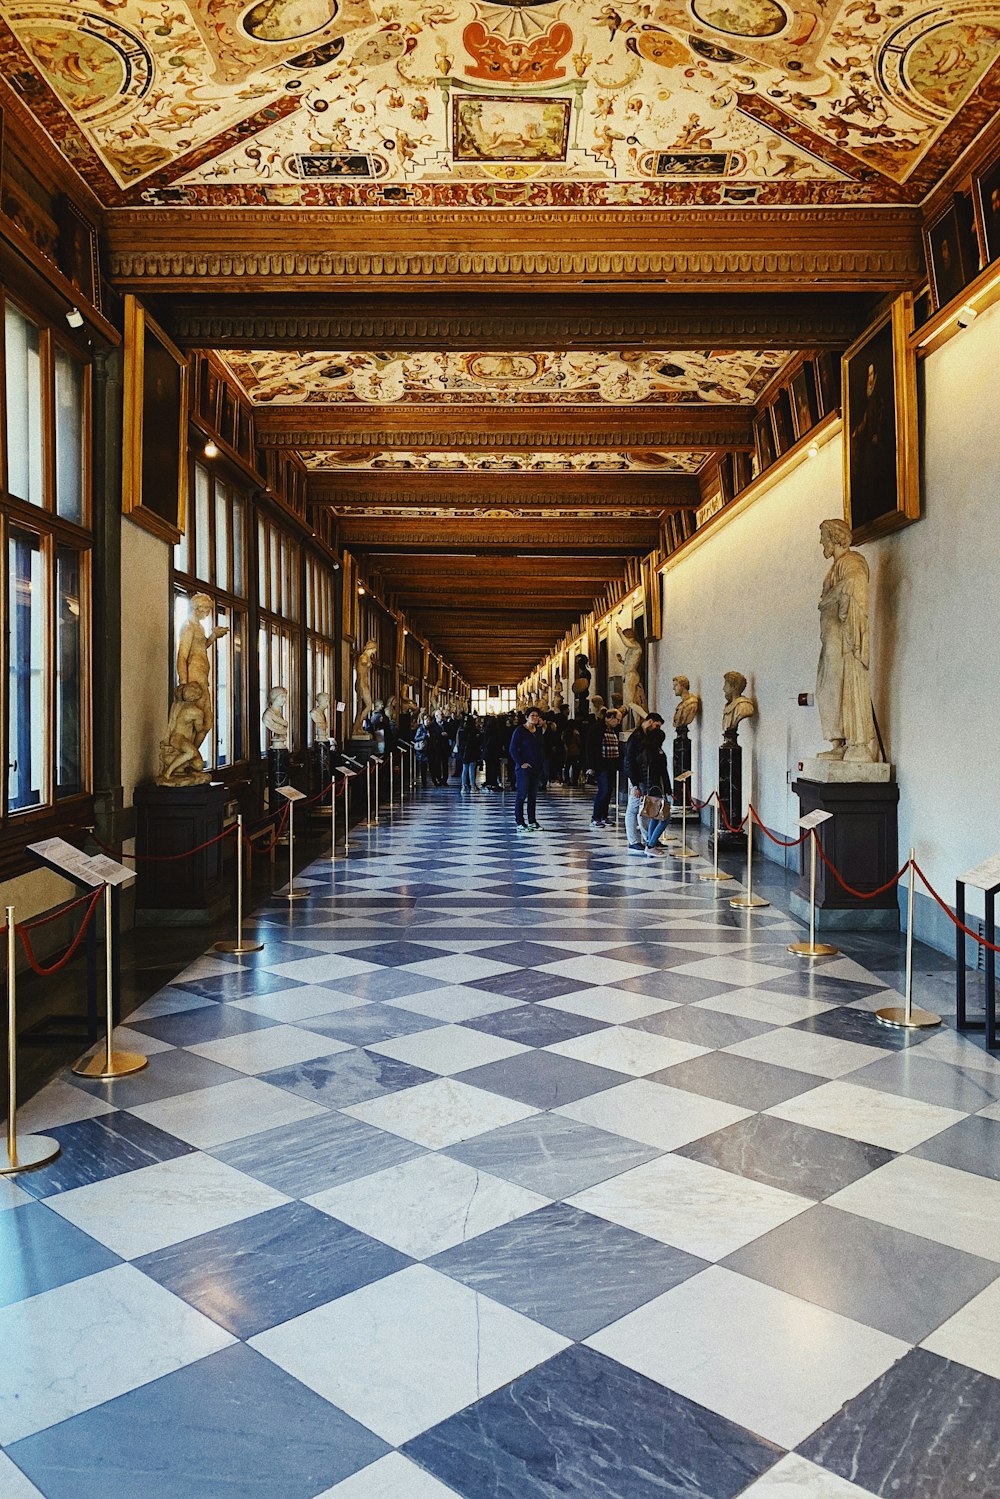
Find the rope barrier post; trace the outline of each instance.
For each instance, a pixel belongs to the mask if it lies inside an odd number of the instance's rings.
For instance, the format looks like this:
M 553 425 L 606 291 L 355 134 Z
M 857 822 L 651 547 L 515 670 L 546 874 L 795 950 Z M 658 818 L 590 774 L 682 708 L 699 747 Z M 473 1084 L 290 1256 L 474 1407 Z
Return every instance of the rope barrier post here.
M 263 950 L 265 944 L 243 938 L 243 914 L 244 896 L 243 865 L 244 851 L 243 816 L 241 812 L 237 816 L 237 854 L 236 858 L 237 884 L 236 909 L 237 913 L 236 940 L 223 940 L 214 944 L 214 950 L 239 955 Z
M 58 1141 L 50 1137 L 38 1135 L 27 1135 L 17 1138 L 17 1123 L 16 945 L 16 936 L 13 906 L 6 906 L 7 962 L 7 1045 L 8 1053 L 7 1076 L 7 1105 L 6 1161 L 0 1159 L 0 1176 L 10 1175 L 46 1164 L 59 1154 L 61 1148 Z
M 714 794 L 713 807 L 713 828 L 714 862 L 713 872 L 698 876 L 701 881 L 720 882 L 732 880 L 733 876 L 719 868 L 719 814 L 720 810 L 719 795 L 717 790 Z
M 379 782 L 379 768 L 383 762 L 381 757 L 372 757 L 375 766 L 374 783 L 374 822 L 375 826 L 379 826 L 380 783 Z
M 731 898 L 730 903 L 731 908 L 749 910 L 767 908 L 771 904 L 767 900 L 753 894 L 753 812 L 752 801 L 753 783 L 751 777 L 748 789 L 746 818 L 747 848 L 746 894 Z
M 294 846 L 295 842 L 294 825 L 294 818 L 295 802 L 302 799 L 305 794 L 290 786 L 279 788 L 279 793 L 286 798 L 288 805 L 289 876 L 287 890 L 284 898 L 290 902 L 308 897 L 308 892 L 304 890 L 297 890 L 294 885 Z
M 615 783 L 615 809 L 614 826 L 617 833 L 619 827 L 620 817 L 620 799 L 621 779 L 620 770 L 616 770 Z
M 799 826 L 807 829 L 810 833 L 810 896 L 809 941 L 789 944 L 787 950 L 791 953 L 809 959 L 824 956 L 835 956 L 840 950 L 834 946 L 816 942 L 816 883 L 818 835 L 816 829 L 821 823 L 830 819 L 833 814 L 816 810 L 799 820 Z
M 394 811 L 394 755 L 392 750 L 390 749 L 387 756 L 388 761 L 389 783 L 389 789 L 388 810 L 391 817 Z
M 104 1048 L 72 1065 L 71 1071 L 76 1075 L 106 1080 L 136 1072 L 148 1066 L 148 1057 L 139 1053 L 113 1050 L 113 1032 L 114 1026 L 113 1003 L 112 950 L 113 933 L 111 885 L 107 884 L 104 893 L 105 925 L 105 966 L 106 1016 Z
M 677 776 L 675 784 L 680 784 L 682 788 L 681 817 L 681 839 L 680 846 L 672 851 L 672 856 L 681 860 L 686 861 L 694 857 L 694 852 L 687 845 L 686 833 L 687 811 L 690 797 L 685 793 L 689 791 L 689 785 L 691 778 L 691 771 L 686 771 Z
M 915 881 L 915 852 L 912 847 L 909 852 L 907 902 L 906 956 L 904 1002 L 903 1007 L 893 1006 L 884 1007 L 876 1011 L 876 1020 L 886 1027 L 909 1029 L 921 1029 L 935 1027 L 942 1023 L 941 1016 L 912 1004 L 914 887 Z

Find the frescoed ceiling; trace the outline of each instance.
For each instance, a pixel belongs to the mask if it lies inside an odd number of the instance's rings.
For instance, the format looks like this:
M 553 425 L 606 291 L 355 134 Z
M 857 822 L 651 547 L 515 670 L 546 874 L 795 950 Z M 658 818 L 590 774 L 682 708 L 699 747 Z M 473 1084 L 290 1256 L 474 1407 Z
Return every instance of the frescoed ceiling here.
M 863 204 L 919 201 L 1000 102 L 1000 2 L 989 0 L 620 0 L 616 3 L 510 0 L 259 0 L 248 6 L 227 0 L 97 0 L 1 0 L 0 71 L 106 203 L 191 206 L 534 207 Z
M 375 471 L 434 473 L 579 473 L 596 472 L 610 474 L 635 471 L 668 474 L 695 474 L 702 466 L 707 455 L 702 452 L 663 451 L 645 450 L 637 453 L 614 451 L 486 451 L 460 451 L 443 449 L 430 451 L 380 451 L 306 452 L 302 455 L 307 467 L 315 472 L 346 471 Z

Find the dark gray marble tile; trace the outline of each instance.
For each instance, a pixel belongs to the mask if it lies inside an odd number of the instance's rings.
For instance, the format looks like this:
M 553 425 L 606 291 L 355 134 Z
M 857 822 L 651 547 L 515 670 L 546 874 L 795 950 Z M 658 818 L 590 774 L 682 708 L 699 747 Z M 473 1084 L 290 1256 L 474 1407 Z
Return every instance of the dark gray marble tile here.
M 119 1257 L 42 1204 L 29 1202 L 12 1211 L 0 1211 L 0 1308 L 107 1269 L 121 1263 Z
M 894 1159 L 893 1151 L 764 1114 L 756 1114 L 679 1148 L 675 1153 L 801 1196 L 822 1200 Z
M 879 1047 L 888 1051 L 911 1050 L 931 1038 L 931 1030 L 906 1030 L 881 1024 L 872 1011 L 841 1006 L 797 1022 L 790 1028 L 866 1045 Z M 767 985 L 772 990 L 775 985 Z
M 613 986 L 632 993 L 668 1000 L 679 1005 L 687 1005 L 726 992 L 731 992 L 739 985 L 704 979 L 689 975 L 676 974 L 668 970 L 643 975 L 618 981 Z M 705 955 L 674 949 L 674 966 L 694 961 Z
M 424 1155 L 423 1147 L 344 1115 L 335 1113 L 270 1130 L 213 1149 L 210 1154 L 291 1197 L 301 1198 Z
M 275 1021 L 229 1004 L 221 1003 L 191 1011 L 131 1022 L 131 1028 L 177 1047 L 190 1046 L 225 1037 L 233 1036 L 274 1026 Z M 291 983 L 279 984 L 275 982 L 258 988 L 249 985 L 244 992 L 229 997 L 248 998 L 255 994 L 262 994 L 298 987 Z M 243 975 L 249 980 L 255 976 Z
M 919 1342 L 997 1278 L 997 1264 L 821 1203 L 734 1253 L 722 1263 L 731 1269 L 906 1341 Z
M 975 1113 L 1000 1099 L 1000 1074 L 977 1071 L 974 1064 L 963 1067 L 925 1057 L 918 1051 L 908 1051 L 899 1055 L 888 1056 L 850 1073 L 850 1083 L 916 1099 L 930 1104 Z
M 652 1075 L 653 1080 L 749 1109 L 763 1110 L 797 1096 L 823 1083 L 826 1079 L 773 1064 L 718 1051 L 697 1057 L 662 1070 Z
M 958 1123 L 914 1149 L 911 1154 L 928 1160 L 1000 1181 L 1000 1122 L 979 1116 L 972 1116 Z
M 45 1132 L 60 1143 L 61 1153 L 48 1165 L 21 1174 L 16 1180 L 20 1188 L 39 1199 L 118 1176 L 191 1153 L 193 1148 L 175 1137 L 127 1112 L 114 1112 L 52 1129 Z
M 720 1049 L 775 1029 L 771 1025 L 716 1011 L 686 1005 L 641 1019 L 630 1023 L 633 1028 L 696 1045 Z
M 444 1022 L 388 1004 L 366 1003 L 357 1007 L 313 1017 L 297 1022 L 299 1028 L 316 1032 L 361 1047 L 436 1027 Z
M 260 1079 L 331 1109 L 339 1109 L 434 1080 L 438 1075 L 397 1060 L 358 1048 L 332 1056 L 275 1070 L 262 1075 Z
M 803 1456 L 885 1499 L 995 1499 L 1000 1490 L 1000 1381 L 920 1349 L 915 1349 L 847 1405 L 798 1449 Z
M 469 1029 L 477 1030 L 506 1040 L 534 1047 L 545 1047 L 606 1028 L 606 1023 L 558 1009 L 543 1008 L 527 1003 L 517 1007 L 469 1020 L 465 1023 Z
M 457 1075 L 457 1080 L 542 1109 L 552 1109 L 632 1080 L 624 1074 L 546 1051 L 534 1050 L 471 1069 Z
M 357 996 L 359 1001 L 389 1001 L 418 992 L 426 992 L 441 986 L 441 981 L 390 968 L 341 977 L 323 986 L 341 993 Z M 348 956 L 354 956 L 353 950 Z
M 444 1150 L 445 1154 L 501 1178 L 554 1199 L 564 1198 L 662 1155 L 660 1150 L 558 1115 L 542 1113 L 489 1132 Z
M 734 1424 L 592 1350 L 576 1345 L 407 1444 L 403 1451 L 466 1499 L 661 1499 L 732 1499 L 779 1459 L 781 1451 Z
M 69 1080 L 83 1091 L 125 1109 L 225 1083 L 244 1079 L 245 1074 L 183 1049 L 177 1048 L 169 1051 L 156 1052 L 151 1059 L 149 1066 L 136 1073 L 105 1081 L 73 1076 Z

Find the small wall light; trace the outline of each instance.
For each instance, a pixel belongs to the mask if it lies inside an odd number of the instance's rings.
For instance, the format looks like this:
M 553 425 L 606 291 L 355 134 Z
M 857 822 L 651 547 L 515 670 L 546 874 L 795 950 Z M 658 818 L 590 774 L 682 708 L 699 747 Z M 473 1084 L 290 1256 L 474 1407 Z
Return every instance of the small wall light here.
M 79 309 L 74 306 L 64 315 L 68 324 L 72 329 L 77 329 L 83 326 L 84 320 L 83 316 Z
M 204 445 L 203 453 L 206 458 L 213 459 L 218 456 L 218 448 L 214 441 L 210 439 Z

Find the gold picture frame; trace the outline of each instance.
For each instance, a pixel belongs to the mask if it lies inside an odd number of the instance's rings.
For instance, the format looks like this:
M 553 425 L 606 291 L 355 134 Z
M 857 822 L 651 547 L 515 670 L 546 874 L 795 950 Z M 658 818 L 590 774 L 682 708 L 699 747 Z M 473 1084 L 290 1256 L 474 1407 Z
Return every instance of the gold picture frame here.
M 916 355 L 907 345 L 914 326 L 913 293 L 905 293 L 894 301 L 847 350 L 842 359 L 842 426 L 845 518 L 851 526 L 854 542 L 866 541 L 900 528 L 920 518 L 917 407 Z
M 185 529 L 187 500 L 188 361 L 133 295 L 125 296 L 125 322 L 122 513 L 172 545 L 176 545 Z

